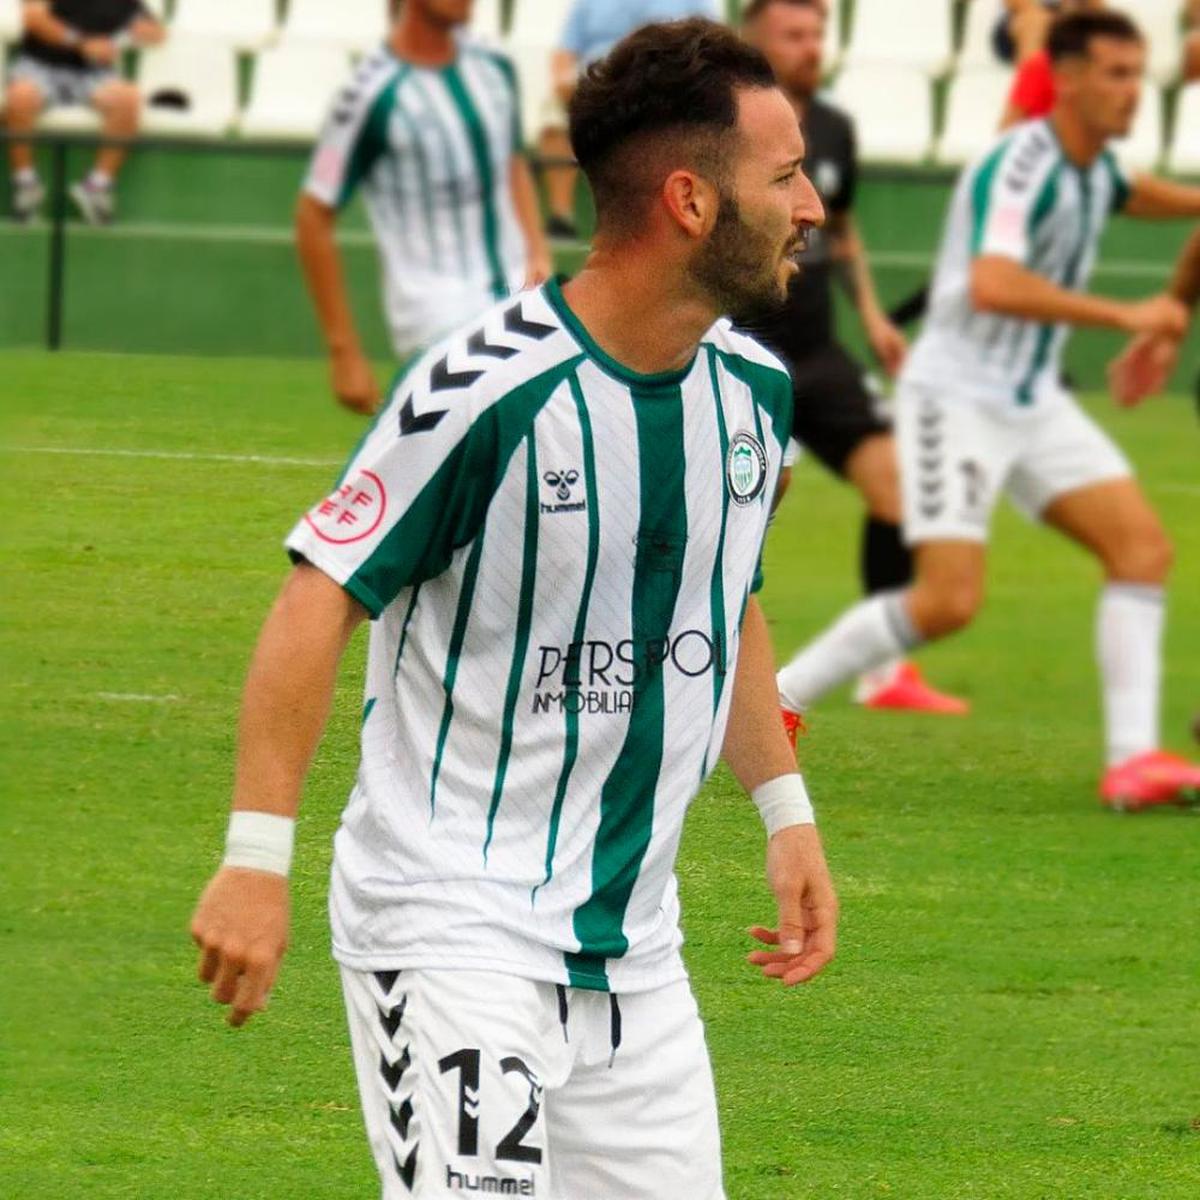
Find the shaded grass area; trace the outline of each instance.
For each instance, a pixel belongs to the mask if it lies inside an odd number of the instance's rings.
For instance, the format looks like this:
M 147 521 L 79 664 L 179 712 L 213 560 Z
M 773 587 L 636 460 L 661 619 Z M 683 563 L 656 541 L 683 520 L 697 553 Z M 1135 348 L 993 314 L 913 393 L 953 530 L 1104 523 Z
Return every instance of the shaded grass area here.
M 0 741 L 5 839 L 0 867 L 0 1028 L 0 1195 L 30 1197 L 366 1197 L 376 1193 L 360 1122 L 323 905 L 330 839 L 356 763 L 362 639 L 347 657 L 334 718 L 308 785 L 294 876 L 294 944 L 268 1015 L 240 1033 L 227 1030 L 194 978 L 185 923 L 218 853 L 230 783 L 237 696 L 254 634 L 285 569 L 279 542 L 298 513 L 325 490 L 361 426 L 332 407 L 319 363 L 4 354 L 0 364 L 0 484 L 5 504 Z M 1200 817 L 1172 811 L 1122 819 L 1101 812 L 1092 795 L 1101 748 L 1090 640 L 1096 573 L 1081 554 L 1006 511 L 998 521 L 989 606 L 974 629 L 925 655 L 931 677 L 975 701 L 966 722 L 862 713 L 836 697 L 816 712 L 802 753 L 844 902 L 841 957 L 808 991 L 784 995 L 744 966 L 746 925 L 770 918 L 757 816 L 722 772 L 691 814 L 680 865 L 690 963 L 708 1027 L 721 1098 L 730 1200 L 843 1197 L 1189 1200 L 1200 1193 L 1200 924 L 1195 883 Z M 1200 562 L 1194 417 L 1181 399 L 1126 414 L 1098 411 L 1136 460 L 1180 550 L 1168 644 L 1166 736 L 1179 749 L 1200 696 Z M 812 467 L 802 467 L 768 549 L 765 602 L 781 654 L 791 650 L 855 596 L 856 500 Z M 17 446 L 271 455 L 330 461 L 318 466 L 12 453 Z

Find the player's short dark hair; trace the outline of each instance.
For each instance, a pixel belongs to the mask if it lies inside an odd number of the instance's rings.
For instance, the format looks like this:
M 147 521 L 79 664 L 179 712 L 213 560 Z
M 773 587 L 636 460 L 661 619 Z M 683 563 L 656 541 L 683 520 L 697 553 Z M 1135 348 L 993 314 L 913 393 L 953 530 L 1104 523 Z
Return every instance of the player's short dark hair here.
M 1140 44 L 1144 42 L 1143 34 L 1133 20 L 1123 13 L 1112 11 L 1076 12 L 1062 17 L 1052 24 L 1046 44 L 1046 51 L 1051 62 L 1056 65 L 1070 59 L 1085 58 L 1089 55 L 1092 41 L 1099 37 Z
M 686 165 L 721 184 L 730 158 L 738 119 L 738 89 L 771 89 L 776 85 L 768 61 L 727 27 L 699 17 L 649 25 L 624 38 L 606 57 L 592 64 L 583 76 L 569 106 L 569 131 L 573 152 L 593 190 L 599 227 L 612 229 L 641 215 L 640 203 L 671 171 Z
M 756 20 L 775 4 L 781 4 L 792 7 L 811 9 L 823 17 L 828 17 L 828 6 L 825 0 L 751 0 L 742 10 L 742 24 L 749 24 Z

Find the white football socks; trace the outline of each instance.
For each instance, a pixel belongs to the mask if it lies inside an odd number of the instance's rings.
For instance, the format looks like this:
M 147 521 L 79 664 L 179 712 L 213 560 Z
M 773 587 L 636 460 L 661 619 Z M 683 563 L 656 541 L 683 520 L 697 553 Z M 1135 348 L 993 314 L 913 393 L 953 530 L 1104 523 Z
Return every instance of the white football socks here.
M 1102 685 L 1108 765 L 1112 766 L 1138 754 L 1158 748 L 1161 681 L 1161 647 L 1165 613 L 1165 595 L 1162 586 L 1112 582 L 1102 590 L 1097 613 L 1096 650 Z
M 831 689 L 888 660 L 905 654 L 923 640 L 912 624 L 907 611 L 904 591 L 872 595 L 847 611 L 830 627 L 796 655 L 777 675 L 781 704 L 790 711 L 801 712 Z

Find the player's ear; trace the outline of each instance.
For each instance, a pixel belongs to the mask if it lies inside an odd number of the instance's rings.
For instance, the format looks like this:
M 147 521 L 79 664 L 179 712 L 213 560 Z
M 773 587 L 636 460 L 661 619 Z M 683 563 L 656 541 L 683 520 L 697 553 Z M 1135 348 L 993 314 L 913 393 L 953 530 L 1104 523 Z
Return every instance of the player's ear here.
M 680 169 L 671 173 L 664 182 L 661 195 L 664 206 L 675 224 L 691 238 L 700 239 L 708 235 L 716 221 L 719 204 L 719 196 L 716 188 L 701 176 L 692 171 Z

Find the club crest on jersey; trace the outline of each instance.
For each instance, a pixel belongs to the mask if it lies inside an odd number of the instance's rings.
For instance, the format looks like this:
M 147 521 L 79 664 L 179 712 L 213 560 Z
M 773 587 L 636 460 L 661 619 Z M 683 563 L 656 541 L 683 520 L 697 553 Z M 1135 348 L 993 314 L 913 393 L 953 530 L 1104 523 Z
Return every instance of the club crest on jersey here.
M 728 452 L 726 468 L 728 487 L 733 501 L 740 505 L 748 505 L 760 497 L 765 485 L 767 473 L 767 460 L 765 451 L 758 439 L 748 432 L 738 432 L 731 441 Z
M 382 480 L 372 472 L 364 470 L 344 482 L 329 496 L 306 515 L 305 520 L 321 540 L 336 545 L 343 545 L 362 541 L 375 532 L 383 521 L 387 505 L 386 491 Z

